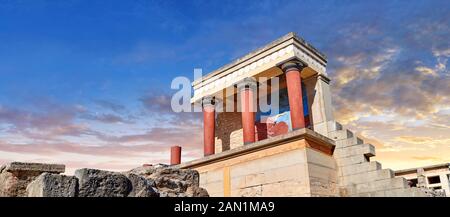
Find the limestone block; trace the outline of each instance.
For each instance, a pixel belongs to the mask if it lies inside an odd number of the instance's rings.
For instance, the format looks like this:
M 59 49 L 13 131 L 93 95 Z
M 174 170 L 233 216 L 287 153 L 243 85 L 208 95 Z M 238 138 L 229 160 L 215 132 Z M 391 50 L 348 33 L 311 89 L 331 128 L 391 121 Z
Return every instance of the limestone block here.
M 343 186 L 354 184 L 358 184 L 372 182 L 379 180 L 393 178 L 394 176 L 394 172 L 390 169 L 381 169 L 383 170 L 378 170 L 365 173 L 361 173 L 353 175 L 340 177 L 338 179 L 339 184 Z
M 68 176 L 48 173 L 43 173 L 28 185 L 26 189 L 28 197 L 76 197 L 78 194 L 78 179 L 73 176 Z
M 243 145 L 243 128 L 236 130 L 231 133 L 230 136 L 230 149 L 233 149 L 239 147 Z
M 4 170 L 10 172 L 37 172 L 41 173 L 45 172 L 52 173 L 64 173 L 65 171 L 65 165 L 59 164 L 51 164 L 33 163 L 13 162 L 11 162 L 5 166 Z
M 259 186 L 247 187 L 248 188 L 239 189 L 238 191 L 238 195 L 242 197 L 261 197 L 262 195 L 262 187 L 260 184 Z
M 377 191 L 373 192 L 370 192 L 372 198 L 373 197 L 386 197 L 385 191 Z
M 256 173 L 254 174 L 250 174 L 245 176 L 244 179 L 245 185 L 246 187 L 250 187 L 254 186 L 261 185 L 264 183 L 265 179 L 265 174 L 263 173 Z
M 259 184 L 254 184 L 250 186 L 246 185 L 246 177 L 247 175 L 243 176 L 235 177 L 232 177 L 230 182 L 231 188 L 232 189 L 239 189 L 253 186 L 257 185 L 261 185 Z
M 311 179 L 315 178 L 329 181 L 330 182 L 337 183 L 337 172 L 335 169 L 313 164 L 308 164 L 308 170 L 309 178 Z
M 307 177 L 309 176 L 307 166 L 304 164 L 298 164 L 290 166 L 264 171 L 265 177 L 264 175 L 264 180 L 263 184 L 273 183 L 277 182 L 288 181 L 306 181 Z
M 375 148 L 373 145 L 369 144 L 364 144 L 360 145 L 357 145 L 351 146 L 344 148 L 336 149 L 333 154 L 334 157 L 337 158 L 341 158 L 348 157 L 356 155 L 364 155 L 367 157 L 371 157 L 375 156 Z
M 371 192 L 357 193 L 349 196 L 354 197 L 386 197 L 385 192 L 386 191 L 376 191 L 375 192 Z
M 338 168 L 337 167 L 335 159 L 331 156 L 325 154 L 316 150 L 310 148 L 306 148 L 306 155 L 308 164 L 315 164 L 330 168 L 334 169 Z
M 343 128 L 342 124 L 338 123 L 340 122 L 334 121 L 328 121 L 327 124 L 329 131 L 330 132 L 341 130 L 343 130 Z
M 233 176 L 231 183 L 231 188 L 242 188 L 271 183 L 287 181 L 300 180 L 306 180 L 308 176 L 308 172 L 307 168 L 305 164 L 295 164 L 297 165 L 286 166 L 288 167 L 275 168 L 262 171 L 262 172 L 245 175 L 239 176 Z
M 309 196 L 310 194 L 310 187 L 309 182 L 301 181 L 285 181 L 283 182 L 272 183 L 268 184 L 262 185 L 262 196 L 265 197 L 274 197 L 295 196 Z
M 353 195 L 357 193 L 356 188 L 354 183 L 353 185 L 351 185 L 343 186 L 339 185 L 339 196 L 343 197 L 347 197 Z
M 359 145 L 363 144 L 364 142 L 365 141 L 358 137 L 352 137 L 350 138 L 338 140 L 335 141 L 336 149 L 345 148 L 350 146 Z
M 363 155 L 356 155 L 354 156 L 347 157 L 341 158 L 335 158 L 337 165 L 340 167 L 356 164 L 360 164 L 362 163 L 369 162 L 369 159 L 367 158 Z
M 382 169 L 382 165 L 379 162 L 375 161 L 370 161 L 372 162 L 367 162 L 359 164 L 354 164 L 342 167 L 339 168 L 340 174 L 340 176 L 347 176 L 360 173 L 364 173 L 376 170 L 380 170 Z
M 60 173 L 65 171 L 65 165 L 52 164 L 30 163 L 13 162 L 5 165 L 1 167 L 0 180 L 0 196 L 7 197 L 24 197 L 28 195 L 26 189 L 29 183 L 33 181 L 37 177 L 41 174 L 45 172 L 54 173 Z
M 223 196 L 223 189 L 224 187 L 223 180 L 219 180 L 221 181 L 209 182 L 206 184 L 199 187 L 201 187 L 206 189 L 211 196 L 219 194 L 219 196 Z
M 341 140 L 351 138 L 353 137 L 353 132 L 349 131 L 351 130 L 343 129 L 345 130 L 341 130 L 329 132 L 329 138 L 335 140 Z
M 206 172 L 200 174 L 200 183 L 209 182 L 213 182 L 218 181 L 223 179 L 223 169 L 219 169 L 215 170 L 210 170 Z
M 351 146 L 358 145 L 355 137 L 352 137 L 350 138 L 338 140 L 335 141 L 335 149 L 345 148 Z
M 428 195 L 421 191 L 417 188 L 408 188 L 404 189 L 395 189 L 384 191 L 386 197 L 427 197 Z
M 395 178 L 380 180 L 375 181 L 366 183 L 361 183 L 356 185 L 356 190 L 358 193 L 362 193 L 380 191 L 391 189 L 400 189 L 407 188 L 408 186 L 406 179 L 402 177 L 395 177 Z
M 129 179 L 124 175 L 120 173 L 99 170 L 93 169 L 80 169 L 75 171 L 75 175 L 79 181 L 79 197 L 125 197 L 129 194 L 132 189 L 132 185 Z
M 291 151 L 269 156 L 255 160 L 240 163 L 236 165 L 231 166 L 231 172 L 233 177 L 246 175 L 257 172 L 261 172 L 278 168 L 286 167 L 292 165 L 306 163 L 306 158 L 305 149 L 298 149 Z
M 4 169 L 3 171 L 0 175 L 0 197 L 10 197 L 23 196 L 27 195 L 25 190 L 28 183 L 32 181 L 32 179 L 20 179 L 12 173 L 10 172 L 6 172 Z
M 337 196 L 339 195 L 339 191 L 336 183 L 328 179 L 317 178 L 315 177 L 310 177 L 310 190 L 312 195 L 319 196 Z

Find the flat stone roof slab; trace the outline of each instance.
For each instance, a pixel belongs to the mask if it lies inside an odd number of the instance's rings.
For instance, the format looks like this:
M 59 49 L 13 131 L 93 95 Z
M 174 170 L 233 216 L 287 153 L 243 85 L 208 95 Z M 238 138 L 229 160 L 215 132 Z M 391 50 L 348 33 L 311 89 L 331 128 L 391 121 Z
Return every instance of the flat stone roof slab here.
M 65 165 L 59 164 L 51 164 L 33 163 L 13 162 L 6 164 L 5 169 L 6 171 L 11 172 L 26 171 L 56 173 L 64 173 L 65 171 Z

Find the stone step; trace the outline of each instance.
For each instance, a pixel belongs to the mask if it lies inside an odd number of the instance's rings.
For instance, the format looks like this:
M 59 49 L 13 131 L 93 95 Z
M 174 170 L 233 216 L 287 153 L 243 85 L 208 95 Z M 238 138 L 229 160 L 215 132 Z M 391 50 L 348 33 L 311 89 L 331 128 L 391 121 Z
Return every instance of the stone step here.
M 328 131 L 330 132 L 334 131 L 343 130 L 343 128 L 342 124 L 338 123 L 340 122 L 334 121 L 328 121 L 327 123 L 328 127 Z
M 389 190 L 382 192 L 385 194 L 382 196 L 387 197 L 430 197 L 425 192 L 420 189 L 416 188 L 406 188 L 404 189 L 395 189 Z
M 364 173 L 382 169 L 382 164 L 376 161 L 371 161 L 373 162 L 367 162 L 359 164 L 355 164 L 342 167 L 339 168 L 339 176 L 347 176 L 356 174 L 360 173 Z
M 345 148 L 335 149 L 334 153 L 333 154 L 335 158 L 341 158 L 353 156 L 358 155 L 363 155 L 369 158 L 375 156 L 375 148 L 373 145 L 369 144 L 360 144 L 362 145 L 358 145 L 350 146 Z
M 338 167 L 342 167 L 355 164 L 359 164 L 363 163 L 368 162 L 371 160 L 363 155 L 356 155 L 354 156 L 339 158 L 335 158 L 336 162 L 338 166 Z
M 17 162 L 12 162 L 5 165 L 4 170 L 8 172 L 33 172 L 42 173 L 46 172 L 51 173 L 55 173 L 57 174 L 66 172 L 65 171 L 65 165 L 59 164 L 51 164 L 37 163 Z
M 340 130 L 329 132 L 329 138 L 336 141 L 346 139 L 352 138 L 354 133 L 349 130 L 345 129 L 344 130 Z
M 340 186 L 346 186 L 350 185 L 357 184 L 372 182 L 379 180 L 395 178 L 394 171 L 390 169 L 383 169 L 381 170 L 377 170 L 365 173 L 361 173 L 347 176 L 338 177 L 339 182 Z
M 377 191 L 383 191 L 395 189 L 404 189 L 409 187 L 406 179 L 402 177 L 394 177 L 394 178 L 379 180 L 372 182 L 363 183 L 357 184 L 353 186 L 358 193 L 365 193 Z
M 345 139 L 335 141 L 336 149 L 341 148 L 343 148 L 356 145 L 364 144 L 364 142 L 361 138 L 353 136 L 353 137 Z

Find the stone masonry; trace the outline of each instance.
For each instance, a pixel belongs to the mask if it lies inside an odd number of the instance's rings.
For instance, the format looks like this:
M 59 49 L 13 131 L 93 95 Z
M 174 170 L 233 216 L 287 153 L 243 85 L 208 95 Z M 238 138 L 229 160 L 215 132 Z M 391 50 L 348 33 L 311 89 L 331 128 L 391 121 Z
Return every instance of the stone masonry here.
M 383 169 L 381 164 L 376 161 L 370 161 L 371 157 L 375 156 L 375 148 L 373 145 L 364 143 L 362 139 L 358 137 L 351 131 L 345 128 L 338 122 L 333 121 L 328 123 L 330 131 L 328 137 L 334 140 L 336 147 L 334 153 L 334 157 L 338 167 L 338 181 L 341 196 L 351 196 L 366 197 L 370 196 L 381 197 L 400 197 L 404 196 L 408 197 L 417 196 L 439 196 L 435 192 L 420 188 L 410 187 L 406 179 L 402 177 L 395 177 L 394 171 L 390 169 Z
M 58 164 L 25 163 L 17 162 L 13 162 L 0 167 L 0 197 L 205 197 L 209 196 L 207 191 L 199 186 L 199 175 L 197 171 L 188 169 L 175 169 L 170 166 L 161 164 L 150 166 L 142 166 L 126 172 L 115 172 L 84 168 L 76 171 L 74 176 L 61 175 L 65 170 L 65 166 Z

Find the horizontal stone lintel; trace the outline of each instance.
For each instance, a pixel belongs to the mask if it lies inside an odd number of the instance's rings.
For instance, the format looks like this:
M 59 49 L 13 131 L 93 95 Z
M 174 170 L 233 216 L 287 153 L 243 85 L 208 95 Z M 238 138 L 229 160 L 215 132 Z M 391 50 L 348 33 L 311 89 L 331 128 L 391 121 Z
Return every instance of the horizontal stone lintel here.
M 53 164 L 33 163 L 13 162 L 9 163 L 5 166 L 5 171 L 10 172 L 22 172 L 26 171 L 33 172 L 39 172 L 58 173 L 64 173 L 65 171 L 65 165 L 59 164 Z

